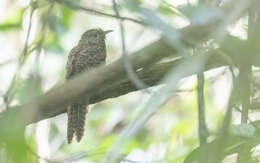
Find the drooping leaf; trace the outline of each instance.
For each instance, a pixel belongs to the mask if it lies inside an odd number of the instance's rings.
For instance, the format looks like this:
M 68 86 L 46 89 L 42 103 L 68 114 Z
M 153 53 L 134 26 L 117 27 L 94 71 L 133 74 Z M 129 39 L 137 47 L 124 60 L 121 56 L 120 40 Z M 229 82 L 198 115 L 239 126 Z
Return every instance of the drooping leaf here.
M 22 23 L 23 17 L 25 10 L 24 8 L 20 8 L 22 9 L 17 9 L 13 10 L 9 13 L 8 14 L 4 22 L 0 24 L 0 32 L 2 31 L 13 30 L 20 29 L 22 27 Z

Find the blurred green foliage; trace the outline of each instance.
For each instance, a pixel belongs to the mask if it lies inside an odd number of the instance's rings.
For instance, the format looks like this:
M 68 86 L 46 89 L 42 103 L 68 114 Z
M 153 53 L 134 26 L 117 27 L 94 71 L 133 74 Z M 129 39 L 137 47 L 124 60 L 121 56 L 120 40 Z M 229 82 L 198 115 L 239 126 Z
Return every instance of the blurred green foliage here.
M 10 30 L 17 30 L 21 29 L 22 25 L 23 16 L 24 14 L 25 8 L 20 8 L 22 9 L 14 9 L 9 12 L 3 23 L 0 23 L 0 31 L 4 32 Z

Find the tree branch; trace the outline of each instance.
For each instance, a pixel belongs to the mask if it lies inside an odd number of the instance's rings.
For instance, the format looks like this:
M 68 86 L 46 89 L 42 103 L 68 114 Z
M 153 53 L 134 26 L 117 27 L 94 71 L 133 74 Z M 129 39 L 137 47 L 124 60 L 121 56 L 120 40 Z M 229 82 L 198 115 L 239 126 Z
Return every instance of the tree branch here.
M 32 123 L 49 118 L 53 117 L 66 112 L 66 103 L 72 100 L 64 100 L 68 98 L 72 98 L 70 94 L 76 94 L 73 92 L 78 90 L 71 90 L 67 92 L 67 89 L 62 91 L 62 89 L 70 86 L 66 86 L 71 82 L 69 82 L 60 87 L 60 89 L 57 88 L 47 93 L 42 97 L 37 98 L 34 102 L 29 103 L 13 109 L 15 109 L 16 114 L 20 114 L 24 112 L 26 115 L 22 116 L 25 121 L 25 125 Z M 117 81 L 113 80 L 113 84 L 107 83 L 95 91 L 92 91 L 90 101 L 91 105 L 92 104 L 102 101 L 109 98 L 114 98 L 132 92 L 139 90 L 129 79 L 126 74 L 121 74 L 125 76 L 122 80 Z M 170 69 L 175 67 L 181 63 L 183 59 L 176 59 L 176 60 L 158 64 L 154 66 L 149 68 L 145 68 L 138 71 L 137 72 L 138 77 L 142 80 L 149 86 L 154 86 L 159 85 L 165 83 L 160 83 L 160 81 L 167 73 Z M 227 65 L 227 63 L 224 58 L 223 58 L 215 52 L 210 58 L 207 63 L 205 70 L 208 70 L 216 68 Z M 61 101 L 65 104 L 55 104 L 55 101 Z M 83 85 L 87 85 L 87 81 L 89 79 L 84 79 L 86 82 L 80 82 L 85 84 Z M 76 85 L 81 85 L 76 82 L 72 82 Z M 193 73 L 187 74 L 187 76 L 193 75 Z M 33 117 L 30 113 L 35 112 Z M 69 97 L 66 97 L 68 93 Z M 42 101 L 46 101 L 46 104 Z M 3 114 L 3 119 L 5 116 Z M 100 74 L 104 75 L 105 73 Z M 74 87 L 73 84 L 71 87 Z M 2 113 L 7 114 L 9 113 Z M 1 115 L 0 120 L 1 122 Z
M 86 95 L 91 97 L 91 103 L 95 103 L 105 99 L 119 96 L 137 90 L 137 89 L 128 79 L 125 73 L 123 58 L 120 59 L 104 67 L 100 67 L 90 72 L 86 72 L 67 82 L 53 89 L 29 102 L 19 106 L 12 108 L 5 112 L 0 114 L 0 128 L 7 123 L 13 122 L 18 120 L 18 124 L 25 125 L 49 118 L 65 112 L 65 108 L 68 103 L 81 97 L 82 98 Z M 129 56 L 129 58 L 134 68 L 141 80 L 152 86 L 159 84 L 158 82 L 168 71 L 170 69 L 180 63 L 182 59 L 177 59 L 168 63 L 154 64 L 163 58 L 168 57 L 174 58 L 178 57 L 176 48 L 168 44 L 163 38 L 148 45 L 142 49 Z M 189 46 L 195 46 L 189 43 L 189 39 L 198 40 L 197 43 L 207 38 L 212 31 L 208 29 L 212 26 L 210 24 L 207 29 L 203 24 L 204 27 L 187 27 L 181 30 L 182 41 Z M 219 55 L 212 55 L 206 64 L 206 68 L 209 69 L 225 65 L 224 59 Z M 193 36 L 192 31 L 196 31 L 196 28 L 202 34 Z M 189 38 L 187 35 L 188 33 L 192 34 Z M 210 29 L 214 30 L 215 26 Z M 187 75 L 192 75 L 193 74 L 185 74 Z

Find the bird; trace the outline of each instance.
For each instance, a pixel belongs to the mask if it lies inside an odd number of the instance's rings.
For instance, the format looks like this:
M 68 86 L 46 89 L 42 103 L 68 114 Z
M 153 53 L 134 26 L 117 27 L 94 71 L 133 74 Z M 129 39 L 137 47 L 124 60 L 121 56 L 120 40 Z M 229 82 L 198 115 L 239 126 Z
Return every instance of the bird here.
M 101 65 L 105 64 L 107 54 L 106 53 L 106 46 L 105 42 L 106 34 L 112 32 L 112 30 L 105 31 L 99 28 L 94 29 L 90 29 L 85 32 L 81 35 L 81 38 L 76 46 L 72 48 L 69 53 L 66 68 L 66 81 L 76 76 L 85 71 L 89 71 Z M 75 134 L 77 142 L 80 142 L 84 134 L 85 123 L 86 115 L 88 111 L 87 107 L 89 102 L 89 98 L 84 100 L 80 99 L 76 100 L 70 103 L 67 108 L 68 121 L 67 122 L 67 141 L 70 145 Z

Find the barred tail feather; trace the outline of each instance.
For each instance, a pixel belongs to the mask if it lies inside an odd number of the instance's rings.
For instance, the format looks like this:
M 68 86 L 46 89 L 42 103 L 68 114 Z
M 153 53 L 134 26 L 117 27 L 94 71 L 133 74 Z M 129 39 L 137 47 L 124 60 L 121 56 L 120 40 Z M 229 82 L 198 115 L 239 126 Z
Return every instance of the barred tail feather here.
M 74 130 L 73 115 L 74 113 L 72 112 L 76 110 L 72 109 L 72 108 L 71 104 L 69 107 L 68 105 L 67 113 L 68 117 L 67 128 L 67 141 L 69 145 L 72 141 L 73 137 L 75 131 Z
M 71 104 L 68 108 L 68 121 L 67 136 L 67 140 L 69 144 L 70 144 L 73 138 L 74 134 L 76 135 L 76 139 L 78 143 L 79 142 L 83 136 L 84 132 L 85 124 L 85 119 L 87 111 L 87 105 L 76 102 L 76 103 Z
M 84 133 L 85 123 L 86 116 L 87 110 L 86 106 L 88 105 L 82 104 L 78 104 L 77 111 L 76 110 L 77 114 L 77 119 L 75 121 L 75 125 L 74 130 L 75 128 L 76 139 L 78 143 L 81 139 Z

